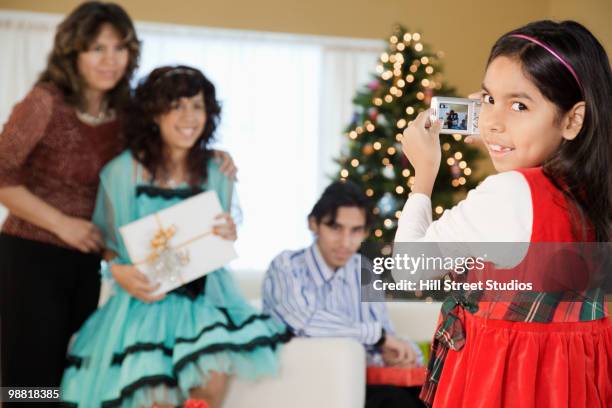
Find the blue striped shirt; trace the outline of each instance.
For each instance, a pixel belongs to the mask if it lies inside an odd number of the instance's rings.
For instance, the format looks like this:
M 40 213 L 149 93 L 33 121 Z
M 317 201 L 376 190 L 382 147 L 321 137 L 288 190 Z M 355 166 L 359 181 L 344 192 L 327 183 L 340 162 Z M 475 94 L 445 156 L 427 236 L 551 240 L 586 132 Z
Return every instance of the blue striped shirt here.
M 265 276 L 263 284 L 263 311 L 283 321 L 297 336 L 320 337 L 351 337 L 364 344 L 370 353 L 377 351 L 372 346 L 380 339 L 382 328 L 389 334 L 395 334 L 384 302 L 361 302 L 360 276 L 361 272 L 361 255 L 354 254 L 345 265 L 334 272 L 324 261 L 316 243 L 308 248 L 296 251 L 284 251 L 273 260 Z

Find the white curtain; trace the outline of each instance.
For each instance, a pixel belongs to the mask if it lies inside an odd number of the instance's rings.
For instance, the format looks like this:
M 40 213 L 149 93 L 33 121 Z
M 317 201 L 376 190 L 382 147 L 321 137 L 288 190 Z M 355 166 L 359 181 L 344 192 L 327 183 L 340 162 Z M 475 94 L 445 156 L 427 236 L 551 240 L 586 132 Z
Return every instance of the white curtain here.
M 141 62 L 136 78 L 141 78 L 157 66 L 169 64 L 185 64 L 199 68 L 215 83 L 223 110 L 216 146 L 231 153 L 239 168 L 239 182 L 237 186 L 243 218 L 236 245 L 240 258 L 231 265 L 238 270 L 264 270 L 272 258 L 281 251 L 309 245 L 312 239 L 307 229 L 306 216 L 333 174 L 337 171 L 333 158 L 337 157 L 344 142 L 343 129 L 353 116 L 351 100 L 356 90 L 368 82 L 383 44 L 379 41 L 202 28 L 161 24 L 137 23 L 137 31 L 143 43 Z M 0 124 L 5 122 L 13 105 L 26 94 L 45 64 L 56 26 L 62 16 L 0 11 L 0 49 L 4 51 L 0 64 L 0 77 L 2 93 L 0 100 Z

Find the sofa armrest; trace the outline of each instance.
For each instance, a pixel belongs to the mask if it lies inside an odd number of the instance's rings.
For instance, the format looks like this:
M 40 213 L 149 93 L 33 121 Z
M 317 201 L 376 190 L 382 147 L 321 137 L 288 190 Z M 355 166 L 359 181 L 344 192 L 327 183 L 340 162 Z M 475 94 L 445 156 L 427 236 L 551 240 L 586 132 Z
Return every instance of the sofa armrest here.
M 231 378 L 223 408 L 313 408 L 348 408 L 363 407 L 365 402 L 365 384 L 366 360 L 364 347 L 355 340 L 342 338 L 294 338 L 280 351 L 280 369 L 276 377 L 251 381 L 235 378 Z

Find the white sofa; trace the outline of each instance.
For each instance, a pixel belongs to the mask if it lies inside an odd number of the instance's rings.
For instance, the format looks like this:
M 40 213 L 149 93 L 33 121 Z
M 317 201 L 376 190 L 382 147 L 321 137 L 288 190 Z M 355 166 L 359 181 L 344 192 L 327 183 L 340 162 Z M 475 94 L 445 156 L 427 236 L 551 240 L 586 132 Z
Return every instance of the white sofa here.
M 363 407 L 365 395 L 365 349 L 356 341 L 349 339 L 332 338 L 324 339 L 294 338 L 282 349 L 279 373 L 278 377 L 252 381 L 232 379 L 229 386 L 223 408 L 326 408 Z
M 278 376 L 257 381 L 231 380 L 223 408 L 314 408 L 363 408 L 365 398 L 365 351 L 359 343 L 350 339 L 328 338 L 293 338 L 281 351 L 280 371 Z M 406 302 L 391 302 L 387 304 L 391 319 L 398 334 L 403 337 L 409 337 L 416 341 L 430 341 L 434 331 L 440 307 L 440 303 Z M 234 275 L 245 296 L 256 306 L 260 306 L 261 273 L 238 273 Z

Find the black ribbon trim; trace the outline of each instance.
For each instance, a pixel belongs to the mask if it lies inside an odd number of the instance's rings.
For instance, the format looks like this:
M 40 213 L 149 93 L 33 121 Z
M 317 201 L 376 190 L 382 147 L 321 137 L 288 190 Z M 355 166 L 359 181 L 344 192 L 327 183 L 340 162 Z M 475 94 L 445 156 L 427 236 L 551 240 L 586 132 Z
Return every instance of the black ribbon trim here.
M 292 338 L 292 334 L 288 330 L 281 334 L 277 334 L 271 337 L 264 336 L 256 338 L 247 343 L 241 344 L 223 343 L 213 344 L 200 349 L 180 359 L 173 367 L 173 373 L 177 376 L 178 372 L 182 370 L 186 365 L 194 361 L 203 354 L 216 353 L 224 351 L 231 351 L 235 352 L 252 351 L 257 348 L 268 347 L 275 351 L 279 344 L 288 342 Z
M 283 333 L 275 335 L 271 337 L 260 337 L 244 344 L 221 343 L 211 345 L 198 350 L 186 356 L 177 362 L 173 368 L 173 372 L 174 376 L 160 375 L 144 377 L 132 383 L 125 387 L 120 391 L 120 396 L 116 399 L 102 402 L 102 408 L 111 408 L 119 406 L 139 389 L 145 386 L 155 386 L 164 384 L 170 387 L 177 387 L 177 382 L 176 378 L 179 371 L 184 368 L 187 364 L 196 360 L 203 354 L 225 351 L 252 351 L 257 348 L 264 347 L 268 347 L 275 350 L 280 343 L 287 343 L 293 336 L 288 330 Z
M 130 397 L 139 389 L 148 386 L 154 387 L 163 384 L 169 387 L 177 387 L 177 381 L 174 377 L 162 375 L 157 375 L 142 378 L 123 388 L 120 393 L 120 397 L 116 399 L 102 402 L 101 407 L 104 408 L 111 408 L 120 406 L 124 400 Z
M 82 365 L 84 358 L 68 354 L 66 357 L 65 368 L 66 369 L 70 367 L 74 366 L 78 369 L 80 369 Z
M 239 325 L 235 325 L 235 324 L 229 317 L 225 308 L 218 308 L 225 314 L 228 319 L 228 323 L 217 322 L 209 326 L 205 327 L 195 336 L 190 338 L 184 337 L 180 337 L 176 339 L 176 343 L 195 343 L 205 333 L 220 327 L 222 327 L 229 331 L 237 331 L 242 329 L 248 325 L 258 320 L 264 321 L 271 319 L 271 316 L 266 314 L 258 314 L 252 315 L 247 319 Z
M 260 314 L 251 316 L 240 325 L 235 325 L 233 321 L 229 320 L 229 323 L 218 322 L 202 328 L 198 334 L 191 338 L 180 337 L 176 339 L 176 344 L 181 343 L 194 343 L 200 339 L 202 335 L 209 331 L 219 328 L 224 328 L 229 331 L 236 331 L 241 329 L 257 320 L 267 320 L 271 318 L 270 315 Z M 137 343 L 126 348 L 123 352 L 114 354 L 112 360 L 112 365 L 121 364 L 128 355 L 146 351 L 161 350 L 165 356 L 171 356 L 173 352 L 172 348 L 167 347 L 162 343 Z M 73 355 L 67 355 L 66 368 L 74 366 L 78 369 L 82 366 L 84 358 Z M 218 308 L 228 317 L 226 308 Z
M 179 198 L 184 199 L 189 198 L 202 192 L 203 190 L 198 187 L 191 187 L 172 189 L 167 188 L 163 188 L 151 185 L 138 185 L 136 188 L 136 196 L 144 195 L 143 194 L 153 198 L 157 197 L 161 197 L 165 199 Z
M 206 286 L 207 274 L 197 279 L 175 289 L 169 292 L 169 294 L 173 294 L 179 296 L 186 297 L 192 300 L 194 300 L 198 297 L 204 294 Z
M 228 328 L 229 330 L 233 330 L 237 327 L 235 323 L 231 317 L 226 307 L 218 307 L 217 309 L 224 315 L 227 321 Z M 250 321 L 248 320 L 254 317 L 250 316 L 244 323 L 243 321 L 243 325 Z

